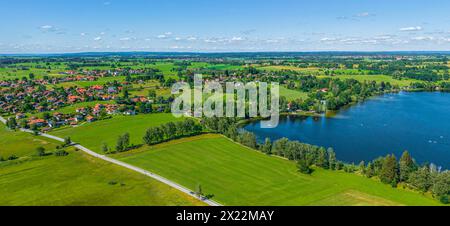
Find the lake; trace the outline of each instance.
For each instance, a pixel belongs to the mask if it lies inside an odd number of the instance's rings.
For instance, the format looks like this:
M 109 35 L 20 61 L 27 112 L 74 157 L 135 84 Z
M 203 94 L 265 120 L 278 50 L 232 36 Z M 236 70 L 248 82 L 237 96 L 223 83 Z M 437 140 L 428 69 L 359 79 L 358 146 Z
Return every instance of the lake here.
M 334 117 L 301 117 L 287 116 L 282 118 L 278 127 L 273 129 L 261 129 L 259 121 L 248 125 L 244 128 L 256 134 L 260 143 L 266 138 L 271 138 L 272 141 L 285 137 L 291 140 L 298 140 L 302 142 L 327 147 L 333 147 L 337 154 L 338 159 L 346 162 L 358 164 L 362 160 L 368 161 L 394 152 L 398 159 L 404 150 L 408 150 L 418 163 L 430 162 L 450 170 L 450 93 L 432 92 L 403 92 L 396 94 L 388 94 L 374 98 L 339 111 Z

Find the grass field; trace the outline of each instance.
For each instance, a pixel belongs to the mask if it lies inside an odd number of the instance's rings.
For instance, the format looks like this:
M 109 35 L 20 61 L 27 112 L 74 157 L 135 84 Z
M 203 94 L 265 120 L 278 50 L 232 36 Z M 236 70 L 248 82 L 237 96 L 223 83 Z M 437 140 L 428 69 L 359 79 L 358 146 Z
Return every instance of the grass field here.
M 280 96 L 282 96 L 286 97 L 287 100 L 290 101 L 298 99 L 300 99 L 304 100 L 308 98 L 308 93 L 295 90 L 292 90 L 287 88 L 283 86 L 280 86 Z
M 302 72 L 314 72 L 318 73 L 319 72 L 319 68 L 303 68 L 292 66 L 263 66 L 257 68 L 261 70 L 272 71 L 277 71 L 288 70 Z
M 115 82 L 113 81 L 121 82 L 125 80 L 125 77 L 121 76 L 122 77 L 106 77 L 100 78 L 96 81 L 83 81 L 67 82 L 61 83 L 54 85 L 49 85 L 46 87 L 51 88 L 55 86 L 58 87 L 70 88 L 68 87 L 88 87 L 96 85 L 105 85 L 105 83 L 110 82 Z
M 194 189 L 200 184 L 204 193 L 214 195 L 214 200 L 226 205 L 440 205 L 437 201 L 414 192 L 398 189 L 394 189 L 377 181 L 353 174 L 316 169 L 312 175 L 306 175 L 298 173 L 294 162 L 289 161 L 276 157 L 271 157 L 246 148 L 218 135 L 204 135 L 199 137 L 189 138 L 151 147 L 143 147 L 139 150 L 129 153 L 125 153 L 115 156 L 121 160 L 152 171 L 189 188 Z
M 409 79 L 398 80 L 386 75 L 338 75 L 331 77 L 333 78 L 346 79 L 355 79 L 361 82 L 366 81 L 374 81 L 378 83 L 382 82 L 390 82 L 392 86 L 393 85 L 397 85 L 401 87 L 409 86 L 412 82 L 417 82 L 417 80 Z M 318 77 L 324 78 L 330 76 L 320 76 Z
M 0 124 L 0 155 L 6 156 L 13 153 L 22 158 L 16 161 L 0 162 L 0 206 L 15 205 L 203 205 L 203 203 L 166 185 L 140 174 L 89 156 L 81 152 L 76 152 L 72 149 L 66 149 L 70 154 L 65 157 L 47 156 L 42 158 L 34 156 L 36 148 L 40 146 L 45 147 L 47 152 L 51 152 L 55 150 L 57 142 L 22 132 L 14 132 L 6 130 L 4 126 Z
M 130 135 L 130 142 L 135 145 L 143 143 L 142 139 L 145 133 L 148 128 L 160 125 L 171 121 L 184 120 L 175 118 L 170 114 L 145 114 L 147 115 L 127 116 L 116 116 L 111 119 L 85 124 L 81 126 L 73 128 L 73 127 L 66 128 L 52 132 L 51 134 L 60 137 L 71 137 L 72 141 L 77 142 L 90 149 L 100 153 L 102 144 L 106 143 L 110 148 L 114 148 L 118 137 L 128 132 Z
M 69 155 L 65 157 L 59 157 L 51 156 L 24 162 L 19 164 L 4 166 L 0 163 L 0 206 L 37 205 L 65 206 L 70 205 L 81 206 L 92 205 L 96 206 L 113 205 L 150 205 L 154 206 L 195 205 L 204 205 L 201 202 L 164 184 L 129 170 L 91 157 L 79 152 L 69 151 Z
M 31 136 L 31 135 L 21 132 L 15 132 L 8 130 L 4 124 L 0 122 L 0 157 L 7 158 L 12 155 L 16 155 L 18 157 L 22 157 L 32 155 L 36 153 L 36 148 L 41 146 L 48 150 L 53 150 L 56 148 L 57 144 L 50 140 L 42 137 Z

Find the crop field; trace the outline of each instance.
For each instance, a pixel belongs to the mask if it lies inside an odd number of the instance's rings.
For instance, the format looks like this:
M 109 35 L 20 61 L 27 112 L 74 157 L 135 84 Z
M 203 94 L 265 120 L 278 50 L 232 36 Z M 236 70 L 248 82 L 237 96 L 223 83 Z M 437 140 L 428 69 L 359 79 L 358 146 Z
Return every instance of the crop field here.
M 130 143 L 136 145 L 143 143 L 142 139 L 145 133 L 148 128 L 160 125 L 172 121 L 182 120 L 184 119 L 172 117 L 172 114 L 146 114 L 148 115 L 126 116 L 116 116 L 111 119 L 84 124 L 78 127 L 63 128 L 50 133 L 59 137 L 71 137 L 72 141 L 77 142 L 90 149 L 97 152 L 101 152 L 101 148 L 103 143 L 107 144 L 110 148 L 114 148 L 118 137 L 126 133 L 130 133 Z
M 152 171 L 189 188 L 195 190 L 198 185 L 202 186 L 202 191 L 206 194 L 214 195 L 213 199 L 225 205 L 363 205 L 439 205 L 438 201 L 426 196 L 413 192 L 400 189 L 394 189 L 388 185 L 382 184 L 377 181 L 353 174 L 316 169 L 312 175 L 306 175 L 298 173 L 294 162 L 276 157 L 271 157 L 244 147 L 218 135 L 204 135 L 196 137 L 183 139 L 151 147 L 146 146 L 133 152 L 119 154 L 114 157 L 126 162 Z

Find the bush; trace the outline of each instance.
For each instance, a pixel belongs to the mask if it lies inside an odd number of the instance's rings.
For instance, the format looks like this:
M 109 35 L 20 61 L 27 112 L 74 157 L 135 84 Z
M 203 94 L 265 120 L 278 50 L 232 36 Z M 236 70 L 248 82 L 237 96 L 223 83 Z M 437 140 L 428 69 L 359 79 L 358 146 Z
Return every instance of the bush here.
M 41 157 L 46 155 L 45 150 L 46 149 L 42 147 L 38 147 L 36 150 L 37 156 Z
M 60 157 L 69 155 L 69 153 L 64 150 L 58 150 L 54 153 L 56 157 L 57 156 Z
M 448 195 L 444 195 L 439 198 L 439 199 L 441 203 L 445 204 L 449 204 L 450 202 L 449 203 L 449 199 Z
M 18 157 L 17 156 L 13 154 L 14 155 L 9 156 L 8 159 L 10 161 L 18 159 Z
M 310 174 L 312 173 L 312 169 L 310 168 L 310 164 L 305 160 L 299 160 L 297 164 L 297 165 L 299 172 L 303 173 L 304 174 Z

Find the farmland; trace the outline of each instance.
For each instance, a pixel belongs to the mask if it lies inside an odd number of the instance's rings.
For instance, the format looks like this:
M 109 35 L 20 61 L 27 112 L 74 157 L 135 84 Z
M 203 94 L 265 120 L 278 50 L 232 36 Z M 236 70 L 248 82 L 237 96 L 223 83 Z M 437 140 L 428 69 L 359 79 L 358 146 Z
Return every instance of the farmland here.
M 417 193 L 399 189 L 395 189 L 371 179 L 352 174 L 322 170 L 317 168 L 312 175 L 304 175 L 298 173 L 294 163 L 277 157 L 270 157 L 239 145 L 217 135 L 205 135 L 198 137 L 175 141 L 153 147 L 144 147 L 131 153 L 120 154 L 115 157 L 121 160 L 140 167 L 151 170 L 163 176 L 192 189 L 200 184 L 205 193 L 214 195 L 214 200 L 226 205 L 438 205 L 437 201 Z

